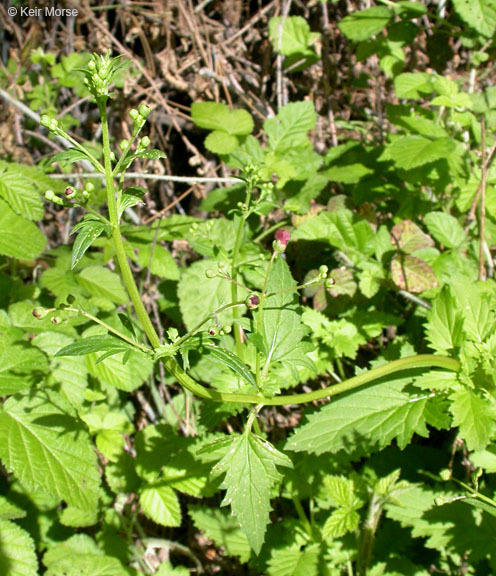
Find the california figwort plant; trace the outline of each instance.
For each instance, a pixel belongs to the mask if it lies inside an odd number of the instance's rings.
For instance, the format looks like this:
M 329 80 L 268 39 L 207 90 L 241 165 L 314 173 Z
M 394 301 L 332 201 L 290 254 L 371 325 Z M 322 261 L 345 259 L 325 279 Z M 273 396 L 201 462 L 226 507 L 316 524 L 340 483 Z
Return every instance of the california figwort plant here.
M 26 531 L 12 521 L 22 516 L 20 493 L 44 522 L 73 531 L 39 551 L 49 574 L 74 574 L 80 565 L 94 574 L 154 573 L 146 561 L 146 550 L 155 546 L 177 550 L 201 573 L 201 563 L 191 550 L 169 539 L 187 516 L 219 546 L 258 573 L 285 574 L 425 574 L 428 566 L 401 558 L 384 540 L 380 525 L 408 540 L 404 550 L 423 537 L 445 574 L 471 557 L 476 566 L 496 566 L 494 553 L 463 546 L 449 534 L 459 505 L 467 506 L 467 530 L 493 534 L 496 503 L 484 471 L 494 471 L 495 404 L 494 282 L 485 280 L 486 239 L 477 222 L 464 229 L 443 204 L 448 175 L 465 195 L 476 169 L 481 173 L 480 195 L 490 167 L 484 120 L 481 125 L 482 159 L 466 143 L 476 120 L 457 87 L 435 74 L 415 78 L 395 75 L 395 88 L 405 99 L 427 93 L 442 101 L 438 125 L 423 107 L 388 111 L 400 131 L 387 136 L 378 151 L 363 145 L 357 162 L 353 143 L 338 145 L 324 157 L 315 153 L 307 136 L 317 118 L 311 101 L 289 103 L 263 123 L 262 145 L 251 134 L 255 122 L 245 110 L 232 110 L 217 102 L 196 102 L 190 112 L 197 127 L 211 131 L 204 144 L 239 174 L 236 186 L 212 192 L 213 217 L 205 220 L 172 215 L 149 226 L 132 224 L 133 208 L 145 201 L 146 188 L 126 185 L 126 172 L 135 162 L 164 159 L 145 133 L 153 111 L 145 102 L 129 112 L 127 139 L 112 142 L 108 116 L 116 78 L 128 63 L 109 54 L 92 56 L 83 72 L 84 83 L 99 110 L 102 155 L 69 135 L 60 120 L 43 114 L 40 125 L 73 147 L 51 159 L 64 165 L 82 162 L 93 170 L 70 185 L 46 187 L 43 197 L 58 210 L 76 210 L 81 217 L 72 229 L 72 251 L 53 250 L 30 308 L 13 307 L 0 321 L 11 349 L 0 383 L 1 394 L 7 398 L 0 413 L 0 458 L 14 481 L 0 529 L 23 544 L 31 574 L 39 562 Z M 382 182 L 381 210 L 375 220 L 348 202 L 345 194 L 332 194 L 326 205 L 313 205 L 326 182 L 337 182 L 360 205 L 362 177 L 372 189 Z M 413 3 L 384 3 L 354 16 L 381 30 L 389 21 L 408 24 Z M 417 444 L 431 432 L 456 429 L 458 435 L 450 456 L 429 449 Z M 284 22 L 272 19 L 270 37 L 277 52 L 290 56 Z M 179 268 L 165 243 L 185 238 L 192 251 Z M 463 274 L 450 275 L 464 257 L 469 261 L 464 270 L 476 282 L 466 291 Z M 339 26 L 351 40 L 363 42 L 351 20 L 344 19 Z M 161 277 L 155 307 L 150 304 L 150 274 Z M 404 189 L 429 206 L 419 218 Z M 397 330 L 407 321 L 418 341 Z M 310 42 L 301 56 L 311 61 L 316 55 Z M 366 351 L 367 368 L 356 360 L 359 347 Z M 170 531 L 165 535 L 146 526 L 149 521 Z M 381 44 L 384 58 L 400 48 Z M 399 206 L 397 219 L 387 217 L 394 201 Z M 462 467 L 455 463 L 456 449 L 464 450 Z M 142 419 L 135 418 L 137 402 L 144 406 Z M 267 216 L 277 210 L 286 215 L 274 220 Z M 216 498 L 221 510 L 203 504 Z M 426 189 L 418 192 L 419 173 Z

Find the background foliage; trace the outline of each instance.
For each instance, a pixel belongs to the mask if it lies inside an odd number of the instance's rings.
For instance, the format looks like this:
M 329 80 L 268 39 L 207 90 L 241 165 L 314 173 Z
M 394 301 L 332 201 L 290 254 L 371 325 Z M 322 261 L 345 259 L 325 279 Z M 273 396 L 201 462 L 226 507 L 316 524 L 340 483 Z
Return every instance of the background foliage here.
M 0 212 L 0 573 L 16 575 L 249 574 L 286 575 L 360 575 L 493 574 L 496 570 L 495 541 L 496 403 L 494 253 L 496 237 L 494 42 L 496 3 L 491 0 L 436 2 L 167 2 L 106 5 L 92 1 L 79 6 L 77 18 L 8 17 L 7 8 L 24 3 L 2 4 Z M 141 140 L 122 164 L 129 169 L 120 200 L 124 247 L 144 303 L 162 344 L 151 353 L 130 305 L 105 209 L 105 185 L 96 172 L 105 160 L 97 107 L 83 79 L 92 53 L 108 51 L 126 57 L 114 63 L 112 98 L 108 103 L 111 146 L 118 159 L 151 107 Z M 268 402 L 256 416 L 244 402 L 211 402 L 183 388 L 166 369 L 173 354 L 191 376 L 219 395 L 263 393 Z M 270 405 L 281 394 L 301 394 L 339 386 L 369 369 L 385 369 L 375 382 L 328 400 Z M 415 354 L 436 354 L 441 369 L 429 370 L 427 363 L 389 374 L 386 362 L 403 361 Z M 253 292 L 263 296 L 258 311 L 241 306 L 211 314 Z M 286 252 L 272 259 L 272 242 L 279 230 L 291 231 Z

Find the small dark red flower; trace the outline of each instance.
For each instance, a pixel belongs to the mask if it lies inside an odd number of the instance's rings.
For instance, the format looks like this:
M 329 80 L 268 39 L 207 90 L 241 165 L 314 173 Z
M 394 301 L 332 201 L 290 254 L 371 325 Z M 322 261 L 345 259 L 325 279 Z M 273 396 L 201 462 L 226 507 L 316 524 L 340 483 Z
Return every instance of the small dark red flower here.
M 276 240 L 282 245 L 286 247 L 290 239 L 290 232 L 286 230 L 278 230 L 276 233 Z

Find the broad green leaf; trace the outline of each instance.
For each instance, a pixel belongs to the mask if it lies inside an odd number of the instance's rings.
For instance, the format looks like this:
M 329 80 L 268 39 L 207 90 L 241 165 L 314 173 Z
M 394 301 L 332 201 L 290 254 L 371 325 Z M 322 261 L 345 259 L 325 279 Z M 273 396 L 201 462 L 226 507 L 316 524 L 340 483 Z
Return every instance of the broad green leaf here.
M 97 576 L 131 576 L 132 572 L 125 568 L 117 558 L 100 554 L 76 554 L 72 553 L 57 562 L 51 563 L 45 575 L 46 576 Z
M 38 572 L 38 562 L 34 543 L 30 535 L 24 530 L 14 523 L 7 520 L 0 519 L 0 573 L 6 576 L 35 576 Z
M 452 401 L 450 408 L 453 418 L 453 426 L 459 426 L 460 431 L 460 435 L 466 442 L 469 450 L 483 450 L 487 445 L 496 428 L 496 406 L 494 402 L 488 399 L 483 398 L 470 389 L 464 388 L 456 391 L 449 397 Z
M 6 468 L 12 471 L 21 483 L 31 490 L 38 490 L 54 495 L 72 505 L 84 509 L 94 509 L 97 503 L 100 478 L 97 469 L 96 456 L 88 434 L 78 421 L 71 415 L 72 409 L 63 397 L 52 392 L 39 390 L 36 394 L 11 397 L 4 405 L 0 417 L 0 456 Z
M 102 233 L 106 227 L 102 221 L 91 215 L 86 215 L 80 223 L 79 223 L 72 229 L 71 234 L 78 233 L 74 242 L 73 247 L 72 254 L 71 269 L 75 268 L 85 253 L 97 237 L 98 238 Z
M 39 379 L 41 373 L 46 371 L 48 367 L 46 356 L 35 348 L 22 341 L 17 342 L 13 342 L 5 336 L 0 334 L 0 395 L 10 395 L 27 388 L 31 388 L 36 383 L 36 376 Z
M 229 368 L 244 380 L 244 382 L 256 389 L 257 387 L 254 374 L 251 371 L 248 366 L 241 361 L 238 356 L 234 354 L 227 349 L 208 344 L 204 346 L 206 350 L 220 362 Z
M 295 55 L 304 56 L 315 56 L 315 51 L 311 48 L 311 44 L 319 37 L 319 34 L 311 33 L 308 23 L 305 19 L 299 16 L 290 16 L 285 18 L 281 29 L 281 17 L 273 17 L 269 22 L 269 35 L 274 51 L 285 56 L 291 56 Z
M 295 545 L 281 549 L 274 547 L 271 552 L 271 557 L 268 563 L 267 576 L 318 576 L 319 572 L 319 562 L 320 548 L 319 544 L 306 545 L 303 550 L 301 546 Z
M 127 302 L 127 295 L 119 277 L 117 274 L 102 266 L 90 266 L 82 270 L 77 277 L 79 284 L 93 296 L 101 296 L 108 299 L 117 304 L 122 304 Z
M 133 207 L 143 202 L 141 199 L 143 195 L 147 193 L 147 189 L 139 186 L 131 186 L 123 190 L 119 206 L 119 216 L 121 216 L 126 209 Z
M 406 254 L 410 254 L 418 250 L 432 246 L 434 246 L 434 242 L 431 237 L 423 232 L 420 227 L 410 220 L 407 219 L 400 222 L 391 228 L 391 239 L 398 249 L 399 249 Z
M 383 381 L 338 398 L 308 417 L 308 421 L 297 429 L 287 443 L 287 449 L 298 452 L 305 451 L 317 454 L 328 452 L 335 453 L 341 450 L 350 452 L 358 448 L 366 452 L 373 449 L 386 447 L 395 437 L 400 448 L 404 448 L 410 441 L 414 433 L 424 436 L 428 434 L 425 424 L 425 411 L 427 396 L 415 397 L 403 391 L 407 382 L 403 378 L 387 382 Z
M 438 242 L 448 248 L 457 248 L 465 241 L 466 236 L 459 222 L 451 215 L 441 212 L 430 212 L 424 216 L 425 223 L 429 231 Z
M 305 366 L 312 370 L 315 366 L 306 353 L 309 349 L 301 341 L 308 331 L 302 323 L 300 314 L 298 312 L 298 299 L 297 292 L 287 290 L 294 287 L 296 283 L 292 276 L 286 261 L 278 257 L 274 262 L 267 284 L 267 293 L 272 295 L 265 298 L 263 310 L 263 321 L 261 334 L 264 340 L 264 347 L 266 352 L 264 362 L 264 370 L 266 374 L 269 366 L 276 362 L 284 362 L 288 364 Z M 255 313 L 258 319 L 259 311 Z
M 215 130 L 206 137 L 204 144 L 206 149 L 216 154 L 221 155 L 229 154 L 237 148 L 239 144 L 238 138 L 234 135 L 222 130 Z
M 282 453 L 278 451 L 268 442 L 257 437 L 250 433 L 246 433 L 233 439 L 230 450 L 213 469 L 212 473 L 216 476 L 226 474 L 220 488 L 226 489 L 226 494 L 221 506 L 231 505 L 232 510 L 255 553 L 259 553 L 265 538 L 266 527 L 269 522 L 270 500 L 272 487 L 282 477 L 275 466 L 292 467 L 291 460 Z
M 40 255 L 43 251 L 46 244 L 46 240 L 44 236 L 35 224 L 15 214 L 6 203 L 0 200 L 0 254 L 13 258 L 22 259 L 33 259 Z
M 245 534 L 241 531 L 235 518 L 228 514 L 224 511 L 206 507 L 204 508 L 189 508 L 189 515 L 197 529 L 202 531 L 214 542 L 216 546 L 224 548 L 227 555 L 240 557 L 240 563 L 247 563 L 251 555 L 251 549 Z
M 369 174 L 370 174 L 374 171 L 362 164 L 354 163 L 343 166 L 332 166 L 323 172 L 331 182 L 339 182 L 345 184 L 354 184 Z
M 375 6 L 365 10 L 353 12 L 341 20 L 338 24 L 340 31 L 349 39 L 356 42 L 360 42 L 366 40 L 382 31 L 394 15 L 387 7 L 381 6 Z
M 183 271 L 178 286 L 179 305 L 182 313 L 184 323 L 188 330 L 191 329 L 208 315 L 221 306 L 231 302 L 231 289 L 228 282 L 220 278 L 207 279 L 205 274 L 207 270 L 216 268 L 216 261 L 201 260 L 193 263 L 190 267 Z M 232 323 L 232 311 L 229 310 L 218 315 L 219 323 L 223 325 Z
M 43 216 L 43 203 L 40 192 L 31 178 L 28 178 L 26 172 L 30 168 L 20 164 L 7 164 L 0 162 L 0 197 L 7 202 L 15 213 L 29 220 L 40 220 Z
M 176 493 L 170 486 L 164 484 L 146 486 L 140 490 L 139 498 L 141 507 L 146 516 L 163 526 L 168 526 L 175 527 L 181 524 L 182 515 L 178 499 Z
M 463 341 L 463 321 L 462 316 L 452 295 L 449 288 L 444 288 L 440 294 L 434 301 L 431 309 L 428 315 L 428 322 L 426 326 L 426 337 L 430 344 L 431 348 L 438 352 L 444 353 L 459 346 Z
M 393 282 L 401 289 L 415 293 L 419 293 L 433 288 L 438 285 L 437 279 L 431 266 L 423 260 L 417 257 L 407 254 L 406 255 L 398 254 L 393 257 L 391 264 L 391 274 Z
M 98 362 L 99 358 L 97 353 L 86 356 L 86 363 L 88 370 L 91 375 L 104 383 L 121 390 L 129 392 L 139 388 L 150 375 L 153 369 L 153 364 L 151 360 L 141 353 L 131 352 L 127 362 L 123 365 L 121 354 L 105 358 L 105 360 Z
M 409 170 L 436 161 L 443 158 L 448 158 L 456 151 L 456 144 L 454 140 L 450 138 L 440 138 L 432 140 L 419 135 L 409 135 L 395 138 L 386 148 L 379 160 L 392 160 L 399 169 Z
M 395 77 L 394 82 L 395 91 L 398 98 L 409 98 L 416 99 L 428 94 L 432 93 L 434 89 L 432 85 L 431 75 L 426 73 L 404 73 Z
M 360 520 L 360 516 L 356 510 L 349 508 L 340 507 L 332 512 L 326 521 L 323 527 L 322 535 L 324 539 L 333 538 L 338 538 L 344 535 L 348 532 L 353 532 L 357 527 Z
M 165 279 L 175 281 L 179 280 L 179 269 L 174 259 L 169 251 L 164 246 L 150 242 L 139 242 L 132 240 L 133 252 L 132 258 L 136 260 L 143 269 L 150 269 L 151 273 Z
M 484 288 L 488 285 L 484 282 L 476 282 L 471 284 L 471 289 L 467 291 L 465 279 L 454 281 L 451 285 L 456 296 L 456 300 L 461 313 L 464 319 L 463 328 L 468 337 L 478 343 L 483 342 L 487 337 L 493 333 L 496 320 L 491 295 Z
M 264 128 L 268 138 L 270 148 L 280 154 L 308 143 L 307 133 L 315 127 L 316 119 L 316 115 L 313 102 L 309 101 L 302 101 L 288 104 L 280 109 L 279 113 L 276 117 L 267 119 L 264 123 Z
M 254 125 L 251 115 L 245 110 L 231 110 L 226 104 L 213 102 L 194 102 L 191 106 L 191 115 L 194 122 L 198 126 L 205 129 L 222 131 L 232 135 L 247 135 L 252 132 Z
M 453 4 L 456 12 L 469 26 L 488 39 L 494 34 L 496 27 L 496 3 L 492 0 L 453 0 Z
M 91 161 L 89 155 L 84 151 L 80 149 L 74 148 L 70 148 L 51 157 L 50 164 L 59 163 L 63 168 L 71 164 L 82 161 Z
M 27 517 L 27 512 L 19 506 L 10 501 L 4 496 L 0 496 L 0 520 L 10 520 Z M 1 543 L 1 537 L 0 540 Z

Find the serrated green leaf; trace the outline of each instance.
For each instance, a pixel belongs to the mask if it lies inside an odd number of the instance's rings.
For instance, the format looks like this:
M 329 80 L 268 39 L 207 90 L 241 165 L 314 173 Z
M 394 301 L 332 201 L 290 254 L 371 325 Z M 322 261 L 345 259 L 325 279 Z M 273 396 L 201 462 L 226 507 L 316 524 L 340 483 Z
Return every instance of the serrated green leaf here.
M 185 325 L 189 329 L 191 329 L 210 313 L 221 306 L 231 302 L 231 289 L 229 283 L 220 278 L 207 279 L 205 274 L 207 269 L 216 269 L 216 262 L 206 260 L 202 260 L 193 263 L 190 267 L 183 271 L 178 286 L 178 290 L 179 304 Z M 229 310 L 218 315 L 219 322 L 223 325 L 230 325 L 232 322 L 232 311 Z
M 301 341 L 308 331 L 301 321 L 301 317 L 298 311 L 298 293 L 287 290 L 297 285 L 285 260 L 278 258 L 273 264 L 267 284 L 267 293 L 272 295 L 265 298 L 263 312 L 263 321 L 261 334 L 264 340 L 264 345 L 266 352 L 264 362 L 264 372 L 267 373 L 269 366 L 274 363 L 279 362 L 296 365 L 305 366 L 311 370 L 315 369 L 313 363 L 306 354 L 310 347 L 304 345 Z M 256 318 L 260 312 L 255 312 Z
M 247 365 L 242 362 L 237 355 L 224 348 L 223 348 L 208 344 L 203 347 L 209 352 L 209 353 L 230 369 L 240 376 L 243 381 L 256 389 L 257 387 L 255 377 Z
M 424 216 L 425 223 L 429 231 L 439 243 L 448 248 L 457 248 L 465 241 L 466 236 L 460 223 L 451 215 L 441 212 L 430 212 Z
M 275 17 L 270 19 L 269 24 L 269 35 L 273 48 L 276 52 L 286 56 L 291 56 L 298 55 L 301 57 L 316 55 L 314 51 L 311 47 L 311 43 L 315 41 L 320 35 L 311 33 L 308 23 L 305 19 L 299 16 L 289 16 L 283 20 L 281 28 L 281 17 Z
M 453 4 L 456 12 L 469 26 L 478 32 L 483 36 L 487 38 L 491 37 L 494 33 L 496 28 L 496 3 L 492 0 L 453 0 Z
M 448 158 L 456 151 L 456 144 L 454 140 L 450 138 L 440 138 L 432 140 L 419 135 L 409 135 L 395 138 L 392 143 L 388 144 L 384 152 L 380 157 L 380 160 L 392 160 L 399 169 L 410 170 L 438 160 L 444 158 Z
M 15 214 L 6 203 L 0 200 L 0 254 L 13 258 L 22 259 L 33 259 L 40 255 L 43 251 L 46 244 L 46 240 L 44 236 L 35 224 Z
M 48 368 L 46 356 L 32 346 L 28 346 L 25 342 L 12 342 L 5 336 L 0 335 L 0 395 L 9 395 L 33 386 L 33 376 L 36 376 L 36 372 L 44 372 Z
M 19 506 L 10 501 L 4 496 L 0 496 L 0 520 L 11 520 L 26 517 L 27 512 Z M 1 537 L 0 540 L 1 543 Z
M 4 199 L 15 213 L 29 220 L 40 220 L 43 216 L 43 203 L 40 192 L 33 181 L 26 172 L 29 168 L 20 164 L 10 164 L 0 163 L 0 198 Z
M 0 562 L 0 573 L 6 576 L 33 576 L 38 573 L 38 563 L 34 543 L 30 535 L 24 530 L 14 523 L 7 520 L 0 519 L 0 541 L 1 545 Z
M 51 564 L 44 576 L 94 576 L 98 573 L 98 576 L 131 576 L 131 572 L 121 564 L 117 558 L 100 554 L 73 554 L 56 562 Z
M 316 115 L 313 102 L 309 101 L 301 101 L 288 104 L 280 109 L 279 114 L 274 118 L 267 119 L 264 123 L 264 128 L 268 138 L 270 148 L 279 154 L 281 154 L 295 148 L 303 146 L 308 143 L 307 132 L 315 127 L 316 119 Z
M 387 7 L 381 6 L 375 6 L 365 10 L 353 12 L 341 20 L 338 24 L 340 31 L 349 39 L 356 42 L 360 42 L 366 40 L 382 31 L 384 27 L 388 24 L 393 14 Z
M 428 315 L 428 322 L 426 326 L 426 337 L 429 342 L 431 347 L 438 352 L 444 353 L 457 347 L 463 342 L 463 322 L 461 314 L 449 289 L 446 286 L 434 301 L 431 309 Z
M 395 77 L 394 82 L 395 91 L 398 98 L 409 98 L 416 99 L 429 94 L 434 91 L 432 84 L 431 75 L 426 73 L 404 73 Z
M 80 223 L 79 223 L 72 229 L 71 234 L 78 232 L 73 245 L 71 265 L 71 269 L 74 269 L 96 238 L 98 238 L 106 228 L 105 223 L 91 215 L 86 215 Z
M 191 106 L 191 115 L 194 122 L 199 127 L 210 130 L 219 130 L 231 135 L 247 135 L 252 132 L 254 125 L 251 115 L 245 110 L 230 110 L 226 104 L 213 102 L 194 102 Z
M 464 388 L 456 391 L 449 397 L 452 401 L 450 408 L 453 418 L 453 426 L 459 426 L 460 435 L 466 442 L 469 450 L 482 450 L 487 446 L 496 426 L 496 406 L 491 400 L 483 398 L 470 389 Z
M 401 449 L 407 445 L 414 433 L 424 436 L 428 434 L 425 424 L 425 416 L 426 396 L 417 398 L 402 391 L 408 381 L 400 380 L 378 383 L 349 395 L 340 397 L 324 407 L 318 412 L 309 416 L 307 423 L 297 428 L 293 436 L 288 440 L 287 449 L 298 452 L 305 451 L 317 454 L 328 452 L 335 453 L 341 450 L 350 452 L 358 448 L 365 450 L 386 447 L 395 437 Z
M 0 456 L 5 466 L 12 471 L 21 483 L 31 490 L 41 490 L 48 494 L 52 494 L 79 508 L 93 510 L 97 504 L 100 479 L 97 469 L 96 456 L 87 432 L 70 413 L 71 407 L 63 397 L 52 392 L 38 390 L 36 395 L 19 395 L 6 401 L 0 414 Z
M 147 516 L 159 524 L 165 526 L 179 526 L 181 523 L 182 515 L 178 499 L 176 493 L 170 486 L 164 485 L 152 485 L 141 488 L 139 498 L 141 507 L 146 516 Z
M 418 250 L 432 246 L 434 246 L 434 242 L 431 237 L 423 232 L 420 227 L 410 220 L 406 219 L 393 226 L 391 230 L 391 239 L 398 249 L 399 249 L 406 254 L 410 254 Z
M 223 511 L 212 508 L 189 508 L 189 514 L 197 529 L 203 531 L 216 545 L 225 549 L 225 553 L 229 556 L 235 556 L 239 557 L 241 563 L 247 563 L 251 555 L 251 550 L 250 545 L 245 534 L 241 531 L 235 518 Z
M 271 557 L 268 563 L 268 576 L 318 576 L 319 572 L 319 565 L 318 565 L 320 550 L 320 546 L 316 544 L 306 546 L 303 550 L 301 546 L 295 545 L 281 549 L 273 548 L 271 552 Z
M 353 509 L 343 508 L 339 508 L 333 511 L 324 524 L 322 535 L 324 539 L 333 538 L 338 538 L 344 535 L 348 532 L 354 531 L 357 527 L 360 520 L 360 515 Z
M 98 362 L 99 359 L 97 353 L 86 355 L 86 364 L 89 372 L 92 376 L 105 383 L 118 389 L 130 392 L 140 387 L 149 376 L 153 369 L 153 364 L 151 360 L 142 353 L 131 352 L 128 361 L 124 364 L 122 355 L 120 354 L 105 358 L 105 360 Z
M 241 436 L 234 438 L 230 450 L 214 468 L 212 472 L 217 476 L 225 473 L 225 477 L 221 485 L 227 491 L 221 506 L 231 505 L 232 510 L 255 553 L 259 553 L 265 538 L 266 527 L 269 521 L 271 488 L 282 477 L 275 466 L 292 467 L 291 460 L 282 453 L 276 450 L 269 442 L 262 440 L 250 433 L 246 433 Z
M 108 299 L 117 304 L 122 304 L 127 302 L 127 295 L 119 277 L 117 274 L 102 266 L 90 266 L 83 269 L 76 278 L 79 284 L 93 296 L 101 296 Z

